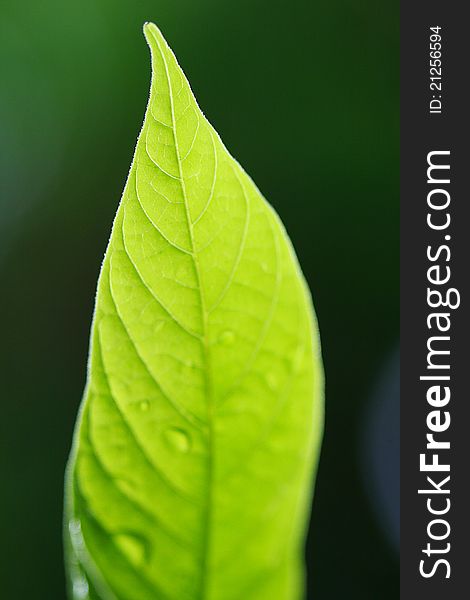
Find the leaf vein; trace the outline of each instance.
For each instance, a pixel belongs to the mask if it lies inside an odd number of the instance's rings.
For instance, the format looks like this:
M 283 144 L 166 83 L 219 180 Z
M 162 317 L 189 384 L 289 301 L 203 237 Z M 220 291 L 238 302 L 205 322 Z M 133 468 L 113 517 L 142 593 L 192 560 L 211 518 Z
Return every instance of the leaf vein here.
M 173 484 L 157 465 L 150 457 L 142 445 L 136 433 L 126 418 L 113 393 L 111 387 L 110 379 L 106 368 L 100 342 L 99 343 L 100 332 L 98 329 L 98 340 L 99 351 L 103 367 L 103 374 L 107 383 L 110 392 L 109 397 L 111 398 L 116 409 L 131 438 L 134 442 L 137 448 L 150 468 L 159 475 L 160 479 L 178 496 L 198 506 L 196 499 L 191 496 Z
M 171 398 L 168 393 L 165 392 L 162 386 L 152 372 L 148 364 L 141 355 L 135 342 L 130 334 L 121 314 L 120 314 L 118 306 L 113 293 L 111 279 L 110 279 L 109 284 L 110 292 L 117 316 L 137 356 L 148 374 L 160 391 L 162 395 L 185 420 L 194 426 L 202 429 L 203 424 L 198 417 L 191 412 L 185 409 Z

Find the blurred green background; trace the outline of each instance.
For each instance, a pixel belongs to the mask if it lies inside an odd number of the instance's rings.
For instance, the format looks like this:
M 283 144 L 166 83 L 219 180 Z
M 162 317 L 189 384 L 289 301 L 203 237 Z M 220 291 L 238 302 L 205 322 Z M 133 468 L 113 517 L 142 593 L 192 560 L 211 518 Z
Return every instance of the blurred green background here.
M 259 0 L 100 0 L 23 2 L 2 0 L 0 7 L 0 154 L 1 158 L 0 251 L 1 354 L 0 451 L 0 598 L 58 600 L 64 598 L 61 534 L 63 472 L 85 377 L 88 338 L 97 275 L 144 113 L 150 78 L 149 54 L 141 32 L 144 20 L 156 21 L 173 48 L 207 117 L 283 218 L 312 289 L 320 323 L 327 380 L 326 430 L 308 543 L 309 599 L 381 599 L 398 598 L 398 560 L 396 550 L 374 504 L 363 449 L 370 397 L 398 340 L 399 150 L 399 3 L 368 0 L 294 0 L 270 3 Z

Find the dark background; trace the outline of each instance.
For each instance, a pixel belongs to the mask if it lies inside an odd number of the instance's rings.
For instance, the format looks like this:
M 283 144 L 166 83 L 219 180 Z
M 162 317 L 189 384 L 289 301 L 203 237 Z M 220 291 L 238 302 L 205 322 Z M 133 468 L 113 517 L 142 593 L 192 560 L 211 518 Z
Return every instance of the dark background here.
M 150 77 L 149 55 L 141 30 L 144 20 L 155 21 L 173 48 L 207 117 L 280 214 L 292 238 L 313 294 L 321 329 L 327 382 L 326 429 L 308 546 L 309 598 L 385 600 L 398 597 L 397 534 L 385 502 L 397 493 L 395 438 L 396 411 L 374 418 L 383 402 L 394 401 L 397 375 L 394 357 L 398 342 L 399 155 L 399 3 L 368 0 L 292 0 L 280 3 L 257 0 L 100 0 L 24 2 L 2 0 L 0 11 L 0 154 L 1 158 L 0 241 L 0 342 L 0 598 L 54 600 L 64 598 L 61 535 L 63 473 L 85 377 L 88 337 L 98 271 L 143 118 Z

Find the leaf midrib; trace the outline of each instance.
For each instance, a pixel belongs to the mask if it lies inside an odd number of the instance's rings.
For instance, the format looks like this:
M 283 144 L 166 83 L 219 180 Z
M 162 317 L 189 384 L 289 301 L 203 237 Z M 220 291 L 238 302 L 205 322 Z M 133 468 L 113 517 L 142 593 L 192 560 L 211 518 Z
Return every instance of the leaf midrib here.
M 166 78 L 168 84 L 173 135 L 180 182 L 191 248 L 191 254 L 196 273 L 200 302 L 203 334 L 201 340 L 206 367 L 204 373 L 207 403 L 208 451 L 208 479 L 205 518 L 205 525 L 203 529 L 201 573 L 198 596 L 202 600 L 206 597 L 206 592 L 208 584 L 208 560 L 210 549 L 212 511 L 213 507 L 213 463 L 214 439 L 213 432 L 214 404 L 210 349 L 208 337 L 208 317 L 200 272 L 200 267 L 197 253 L 195 249 L 193 226 L 191 221 L 185 184 L 176 130 L 176 120 L 174 111 L 173 90 L 168 70 L 167 60 L 157 37 L 151 32 L 156 43 L 164 64 Z

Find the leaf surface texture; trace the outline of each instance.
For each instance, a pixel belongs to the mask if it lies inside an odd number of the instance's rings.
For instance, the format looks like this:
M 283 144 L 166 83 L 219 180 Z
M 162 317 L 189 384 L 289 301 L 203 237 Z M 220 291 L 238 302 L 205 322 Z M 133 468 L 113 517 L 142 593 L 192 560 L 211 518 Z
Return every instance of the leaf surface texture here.
M 230 155 L 198 107 L 185 76 L 157 27 L 147 23 L 144 28 L 152 59 L 152 84 L 146 115 L 99 278 L 91 337 L 88 379 L 68 469 L 66 487 L 66 545 L 71 597 L 98 600 L 294 600 L 303 594 L 303 543 L 322 426 L 322 375 L 319 340 L 310 297 L 289 241 L 280 221 L 246 173 Z

